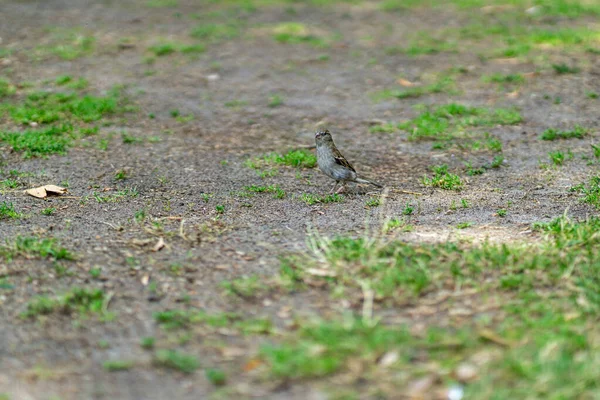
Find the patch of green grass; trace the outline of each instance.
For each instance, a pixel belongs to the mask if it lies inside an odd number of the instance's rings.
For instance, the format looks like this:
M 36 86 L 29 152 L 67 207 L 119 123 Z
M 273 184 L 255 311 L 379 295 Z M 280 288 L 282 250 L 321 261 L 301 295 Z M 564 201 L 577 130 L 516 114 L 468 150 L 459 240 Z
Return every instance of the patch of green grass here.
M 496 74 L 487 75 L 482 78 L 483 81 L 487 83 L 508 84 L 519 85 L 524 83 L 526 78 L 521 74 L 508 74 L 494 73 Z
M 222 386 L 226 384 L 227 380 L 227 378 L 225 372 L 220 369 L 216 368 L 210 368 L 205 371 L 205 375 L 209 382 L 210 381 L 213 385 L 218 386 Z
M 132 135 L 130 134 L 126 131 L 122 131 L 121 134 L 122 142 L 125 144 L 133 144 L 142 143 L 143 139 Z
M 393 133 L 397 128 L 396 129 L 396 124 L 390 123 L 386 123 L 382 124 L 378 124 L 370 127 L 369 130 L 370 133 Z
M 554 152 L 549 152 L 548 154 L 553 164 L 559 166 L 563 165 L 566 158 L 565 153 L 561 151 L 552 151 Z
M 280 23 L 272 28 L 273 37 L 278 43 L 293 44 L 305 43 L 320 48 L 327 47 L 328 45 L 327 41 L 322 37 L 316 35 L 304 24 L 296 22 L 286 22 L 284 23 Z
M 399 230 L 403 232 L 408 232 L 413 230 L 413 226 L 408 224 L 405 218 L 392 218 L 387 221 L 383 224 L 382 231 L 385 233 L 396 230 Z
M 154 55 L 159 57 L 168 55 L 176 52 L 177 48 L 175 44 L 171 43 L 160 43 L 162 44 L 157 44 L 150 47 L 149 46 L 149 51 L 150 51 L 155 54 Z
M 306 194 L 302 194 L 301 199 L 308 205 L 313 205 L 319 203 L 343 202 L 344 197 L 338 194 L 331 194 L 324 196 L 310 194 L 304 193 Z
M 18 181 L 13 179 L 7 178 L 8 179 L 1 180 L 0 183 L 0 187 L 6 188 L 9 189 L 14 189 L 18 187 L 20 185 Z
M 270 367 L 270 373 L 277 378 L 295 379 L 327 376 L 342 369 L 350 359 L 358 359 L 367 360 L 371 363 L 376 363 L 377 356 L 390 349 L 403 349 L 407 352 L 410 335 L 406 329 L 387 328 L 379 324 L 371 326 L 357 319 L 348 319 L 344 321 L 321 321 L 302 324 L 295 336 L 278 345 L 263 345 L 260 351 L 260 355 Z
M 24 158 L 38 157 L 53 154 L 65 154 L 67 149 L 72 145 L 73 139 L 70 135 L 73 131 L 70 125 L 57 126 L 49 127 L 37 130 L 27 130 L 19 132 L 13 131 L 4 131 L 0 130 L 0 142 L 4 142 L 10 146 L 13 150 L 22 154 Z
M 499 168 L 504 162 L 504 156 L 502 155 L 498 155 L 494 157 L 489 167 L 490 168 Z
M 69 75 L 62 75 L 55 79 L 55 83 L 59 86 L 65 86 L 72 89 L 79 90 L 85 89 L 89 86 L 89 82 L 83 78 L 79 78 L 75 80 Z
M 11 96 L 16 93 L 16 88 L 8 79 L 0 77 L 0 99 L 2 99 L 5 97 Z
M 55 260 L 74 260 L 74 255 L 68 250 L 60 245 L 60 244 L 55 238 L 42 238 L 17 236 L 13 241 L 7 241 L 5 245 L 0 246 L 0 256 L 2 256 L 9 261 L 18 256 L 29 258 L 51 258 Z
M 248 102 L 244 100 L 239 100 L 235 99 L 224 103 L 225 107 L 234 108 L 236 108 L 244 106 L 248 104 Z
M 21 315 L 26 318 L 32 318 L 43 315 L 59 312 L 70 314 L 76 313 L 83 315 L 92 313 L 101 314 L 106 314 L 106 303 L 107 297 L 101 289 L 73 288 L 62 296 L 53 298 L 42 296 L 36 298 L 28 303 L 26 311 Z
M 154 337 L 145 337 L 140 340 L 140 345 L 143 349 L 147 349 L 146 350 L 154 348 L 155 344 L 155 340 L 156 341 Z
M 403 210 L 402 214 L 405 215 L 412 215 L 414 211 L 414 205 L 413 207 L 410 203 L 406 203 L 406 204 Z
M 120 190 L 118 192 L 106 195 L 103 195 L 95 191 L 92 193 L 92 197 L 99 203 L 108 203 L 117 202 L 125 199 L 126 198 L 133 198 L 138 196 L 139 194 L 138 190 L 134 187 L 132 188 L 128 188 Z
M 442 37 L 432 36 L 430 31 L 423 31 L 415 34 L 413 38 L 409 40 L 408 46 L 398 49 L 402 52 L 410 56 L 430 55 L 445 52 L 447 53 L 452 52 L 457 52 L 459 47 L 456 41 L 448 37 Z
M 224 289 L 227 294 L 237 296 L 244 298 L 251 298 L 255 296 L 259 293 L 264 292 L 267 288 L 263 282 L 263 280 L 257 276 L 253 276 L 246 278 L 240 278 L 229 281 L 225 281 L 221 283 L 221 287 Z
M 200 362 L 195 356 L 176 350 L 160 349 L 155 352 L 154 356 L 153 363 L 158 366 L 177 370 L 186 373 L 191 374 L 200 367 Z
M 277 94 L 275 94 L 269 97 L 268 107 L 274 108 L 283 105 L 284 101 L 283 102 L 283 97 Z
M 153 8 L 168 8 L 177 7 L 178 4 L 178 0 L 148 0 L 146 3 L 147 6 Z
M 588 134 L 588 130 L 579 125 L 575 125 L 575 127 L 571 130 L 562 131 L 555 129 L 547 129 L 541 134 L 540 139 L 550 141 L 561 139 L 569 139 L 573 138 L 582 139 Z
M 280 199 L 284 198 L 286 194 L 279 186 L 275 185 L 266 186 L 262 186 L 250 185 L 252 186 L 247 186 L 243 189 L 248 192 L 259 193 L 274 193 L 274 197 Z
M 316 156 L 311 152 L 307 150 L 293 150 L 284 154 L 274 153 L 270 153 L 261 157 L 246 160 L 245 165 L 250 168 L 257 170 L 257 172 L 268 172 L 271 167 L 278 165 L 285 165 L 300 168 L 315 168 L 317 161 Z M 277 172 L 273 170 L 273 173 L 268 175 L 273 175 Z
M 472 222 L 461 222 L 463 223 L 458 223 L 456 226 L 457 229 L 465 229 L 470 227 L 474 225 L 473 224 Z
M 407 89 L 394 89 L 392 90 L 388 89 L 374 93 L 370 96 L 376 101 L 378 101 L 393 98 L 399 99 L 414 98 L 420 97 L 429 94 L 438 93 L 457 94 L 455 79 L 449 76 L 443 76 L 435 82 L 427 85 L 411 87 Z
M 576 67 L 572 67 L 567 65 L 563 63 L 564 64 L 553 64 L 552 67 L 557 74 L 574 74 L 580 72 L 580 69 Z
M 417 117 L 411 120 L 398 125 L 399 128 L 405 130 L 409 133 L 409 139 L 447 139 L 469 127 L 497 125 L 512 125 L 517 124 L 523 120 L 519 112 L 513 109 L 489 109 L 465 106 L 460 104 L 451 103 L 432 109 L 427 109 Z
M 467 175 L 471 176 L 480 175 L 484 173 L 485 171 L 486 170 L 482 167 L 477 168 L 473 167 L 471 162 L 465 162 L 466 172 Z
M 163 43 L 158 43 L 149 47 L 148 50 L 150 52 L 156 57 L 161 57 L 177 53 L 187 54 L 187 55 L 203 53 L 206 49 L 205 46 L 200 44 L 186 45 L 176 43 L 166 42 L 161 42 Z
M 127 178 L 127 172 L 124 170 L 118 170 L 114 175 L 113 179 L 116 180 L 123 180 Z
M 53 215 L 56 211 L 56 208 L 52 207 L 48 207 L 44 209 L 39 212 L 43 215 L 49 216 Z
M 3 219 L 17 219 L 21 218 L 22 214 L 18 212 L 14 209 L 14 205 L 5 201 L 3 201 L 0 205 L 0 220 Z
M 600 176 L 593 176 L 590 180 L 587 186 L 583 183 L 569 189 L 573 192 L 578 192 L 584 195 L 583 196 L 582 201 L 592 205 L 599 209 L 600 209 Z
M 225 207 L 222 205 L 217 205 L 216 204 L 215 209 L 218 214 L 224 214 L 225 210 Z
M 382 203 L 382 202 L 381 198 L 377 197 L 372 197 L 365 202 L 365 205 L 368 207 L 377 207 L 381 205 Z
M 240 25 L 235 23 L 228 24 L 208 23 L 204 23 L 198 25 L 192 29 L 190 35 L 195 38 L 201 39 L 205 41 L 214 43 L 231 39 L 238 37 L 240 33 Z
M 432 167 L 432 170 L 435 176 L 431 177 L 423 176 L 422 182 L 425 186 L 438 187 L 445 190 L 459 190 L 463 188 L 463 184 L 459 176 L 448 172 L 448 165 L 440 165 Z
M 94 50 L 96 39 L 92 36 L 88 36 L 73 32 L 58 39 L 59 44 L 55 44 L 48 47 L 38 47 L 36 54 L 42 57 L 48 54 L 54 55 L 64 60 L 72 60 L 92 54 Z
M 127 106 L 120 89 L 115 88 L 105 96 L 79 95 L 75 93 L 46 92 L 42 91 L 30 93 L 20 105 L 6 104 L 0 105 L 0 110 L 6 110 L 13 121 L 20 124 L 28 124 L 34 122 L 41 124 L 47 124 L 57 122 L 66 123 L 83 122 L 87 123 L 96 121 L 106 116 L 130 111 L 131 107 Z
M 110 372 L 114 372 L 123 371 L 131 369 L 134 365 L 134 362 L 133 362 L 129 360 L 108 360 L 110 361 L 105 361 L 102 365 L 105 370 Z
M 588 91 L 587 93 L 586 91 L 586 96 L 591 99 L 598 99 L 600 97 L 598 93 L 592 91 Z

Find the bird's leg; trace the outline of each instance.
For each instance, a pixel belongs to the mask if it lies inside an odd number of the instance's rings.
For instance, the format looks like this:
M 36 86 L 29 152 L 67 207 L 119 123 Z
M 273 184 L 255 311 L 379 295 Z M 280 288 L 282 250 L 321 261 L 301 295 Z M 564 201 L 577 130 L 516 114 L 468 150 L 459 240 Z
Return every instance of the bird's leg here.
M 336 181 L 333 187 L 330 192 L 331 195 L 332 193 L 333 195 L 334 191 L 339 183 L 340 182 L 336 180 Z
M 340 193 L 344 192 L 346 186 L 346 182 L 343 182 L 341 186 L 336 192 L 336 194 L 340 194 Z

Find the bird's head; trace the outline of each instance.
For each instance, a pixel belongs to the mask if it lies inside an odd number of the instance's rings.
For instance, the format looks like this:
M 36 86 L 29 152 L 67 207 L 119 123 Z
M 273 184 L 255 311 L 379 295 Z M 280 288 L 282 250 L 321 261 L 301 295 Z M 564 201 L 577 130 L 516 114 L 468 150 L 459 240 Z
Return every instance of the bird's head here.
M 322 130 L 321 129 L 316 131 L 315 135 L 315 139 L 317 143 L 317 144 L 322 143 L 329 142 L 333 142 L 333 140 L 331 134 L 328 129 Z

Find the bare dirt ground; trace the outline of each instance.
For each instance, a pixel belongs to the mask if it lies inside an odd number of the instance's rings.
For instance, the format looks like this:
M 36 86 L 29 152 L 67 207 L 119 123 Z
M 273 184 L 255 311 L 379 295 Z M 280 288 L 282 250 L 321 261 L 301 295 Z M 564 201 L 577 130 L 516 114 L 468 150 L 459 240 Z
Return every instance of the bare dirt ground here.
M 248 365 L 261 345 L 272 338 L 231 332 L 194 330 L 185 340 L 163 332 L 152 313 L 172 309 L 195 308 L 211 312 L 234 312 L 253 317 L 268 316 L 281 330 L 289 326 L 289 315 L 325 315 L 335 309 L 361 307 L 353 300 L 330 303 L 326 294 L 318 291 L 244 299 L 225 294 L 221 282 L 254 275 L 268 278 L 279 272 L 281 256 L 304 251 L 309 228 L 324 235 L 362 236 L 367 226 L 376 229 L 384 218 L 401 217 L 408 202 L 416 209 L 407 219 L 414 230 L 397 235 L 407 242 L 479 241 L 534 241 L 529 225 L 567 213 L 577 219 L 597 212 L 568 188 L 587 181 L 597 166 L 588 164 L 598 126 L 598 101 L 585 93 L 600 92 L 598 54 L 575 55 L 558 50 L 545 61 L 480 57 L 479 50 L 494 45 L 485 37 L 475 40 L 477 46 L 459 42 L 459 50 L 414 56 L 385 50 L 395 46 L 406 46 L 415 31 L 462 27 L 468 22 L 467 13 L 451 8 L 417 8 L 385 13 L 375 2 L 344 3 L 322 6 L 292 2 L 247 9 L 237 3 L 195 2 L 97 1 L 4 1 L 0 1 L 0 48 L 12 50 L 0 58 L 0 74 L 16 84 L 16 95 L 3 101 L 17 101 L 32 87 L 47 88 L 61 75 L 88 79 L 87 93 L 100 95 L 120 84 L 136 109 L 112 118 L 93 136 L 81 138 L 65 155 L 25 158 L 5 144 L 0 160 L 4 180 L 12 169 L 22 173 L 18 188 L 0 191 L 0 201 L 10 202 L 24 217 L 0 220 L 0 242 L 11 242 L 18 236 L 54 237 L 77 257 L 61 263 L 65 273 L 52 258 L 18 257 L 3 260 L 0 275 L 10 285 L 0 291 L 0 392 L 12 399 L 195 399 L 213 397 L 325 399 L 328 380 L 281 381 L 264 377 Z M 443 105 L 451 102 L 477 107 L 518 107 L 522 122 L 484 128 L 502 142 L 504 163 L 480 175 L 466 176 L 464 160 L 480 166 L 491 161 L 495 154 L 485 151 L 472 153 L 457 146 L 434 150 L 431 141 L 409 140 L 407 131 L 369 132 L 377 121 L 399 123 L 418 116 L 417 104 Z M 283 153 L 312 145 L 316 127 L 329 127 L 339 147 L 358 170 L 390 187 L 423 195 L 391 191 L 380 206 L 368 206 L 372 188 L 351 186 L 341 202 L 305 204 L 302 194 L 326 195 L 333 183 L 316 169 L 277 166 L 277 175 L 263 177 L 246 162 L 271 152 Z M 57 296 L 74 287 L 99 288 L 111 298 L 105 305 L 116 317 L 106 322 L 95 317 L 52 314 L 29 319 L 20 317 L 35 296 Z M 150 352 L 139 345 L 142 337 L 156 337 L 156 347 L 178 348 L 197 357 L 203 368 L 218 367 L 227 373 L 229 391 L 217 390 L 201 370 L 188 374 L 155 366 Z M 397 80 L 421 83 L 455 68 L 456 93 L 427 93 L 418 97 L 373 99 L 373 93 L 392 88 L 406 89 Z M 53 54 L 36 56 L 42 47 L 55 46 L 55 31 L 61 29 L 95 37 L 94 50 L 68 61 Z M 274 41 L 272 25 L 290 21 L 300 23 L 332 41 L 325 46 Z M 431 166 L 446 164 L 464 180 L 460 191 L 424 187 L 422 177 L 431 174 Z M 238 26 L 235 36 L 203 39 L 189 36 L 197 24 L 212 20 Z M 585 139 L 541 142 L 538 135 L 548 128 L 569 129 L 578 124 L 590 130 Z M 69 195 L 42 200 L 24 195 L 23 188 L 67 182 Z M 162 42 L 205 45 L 202 53 L 154 55 L 148 48 Z M 525 83 L 507 90 L 481 79 L 493 73 L 526 75 Z M 418 303 L 398 308 L 395 315 L 410 325 L 423 320 Z M 286 195 L 280 200 L 267 193 L 246 194 L 245 186 L 278 185 Z M 554 167 L 547 152 L 570 149 L 574 158 Z M 561 62 L 580 65 L 577 74 L 556 74 L 548 65 Z M 134 187 L 138 195 L 101 203 L 95 196 L 108 196 Z M 134 366 L 115 373 L 103 363 L 112 360 L 132 360 Z M 585 18 L 553 21 L 560 26 L 581 26 L 594 22 Z M 20 128 L 6 113 L 2 122 L 4 129 Z M 121 131 L 141 140 L 124 144 Z M 151 251 L 160 237 L 167 243 L 161 251 Z M 125 170 L 126 179 L 115 180 L 115 172 Z M 41 215 L 49 207 L 56 208 L 52 215 Z M 440 309 L 440 321 L 449 317 Z

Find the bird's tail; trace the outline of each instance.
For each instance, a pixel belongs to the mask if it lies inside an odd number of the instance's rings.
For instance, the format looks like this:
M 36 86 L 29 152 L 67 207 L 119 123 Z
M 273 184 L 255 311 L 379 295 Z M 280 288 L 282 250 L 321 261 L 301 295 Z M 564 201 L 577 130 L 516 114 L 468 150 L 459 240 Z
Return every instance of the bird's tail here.
M 370 180 L 358 177 L 356 178 L 356 182 L 361 183 L 365 183 L 373 185 L 379 188 L 383 188 L 383 185 L 382 185 Z

